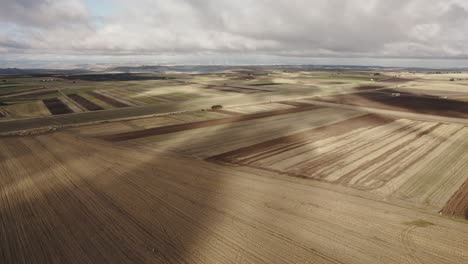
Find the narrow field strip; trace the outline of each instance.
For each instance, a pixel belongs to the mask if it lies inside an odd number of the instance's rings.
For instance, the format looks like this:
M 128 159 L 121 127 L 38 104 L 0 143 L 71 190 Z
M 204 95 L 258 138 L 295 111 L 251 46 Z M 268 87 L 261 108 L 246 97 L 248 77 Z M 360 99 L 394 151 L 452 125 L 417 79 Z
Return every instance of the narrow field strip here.
M 126 133 L 117 134 L 103 137 L 102 139 L 109 141 L 123 141 L 141 138 L 158 135 L 165 134 L 200 128 L 232 123 L 238 122 L 269 117 L 309 111 L 321 108 L 316 106 L 310 105 L 312 106 L 307 107 L 287 109 L 268 112 L 244 115 L 204 121 L 175 125 L 157 128 L 143 130 Z
M 92 102 L 85 98 L 80 95 L 76 94 L 69 94 L 68 97 L 73 100 L 87 109 L 87 110 L 92 111 L 104 110 L 104 108 Z
M 105 102 L 117 108 L 123 108 L 128 107 L 130 106 L 114 99 L 95 92 L 89 92 L 89 94 L 104 102 Z
M 330 125 L 311 129 L 311 130 L 275 139 L 250 146 L 225 153 L 208 158 L 208 160 L 228 162 L 235 160 L 242 163 L 250 163 L 256 160 L 265 158 L 270 156 L 269 155 L 261 157 L 276 148 L 276 146 L 285 146 L 306 140 L 311 136 L 313 141 L 314 138 L 338 136 L 348 130 L 356 129 L 366 125 L 369 120 L 377 122 L 387 123 L 392 121 L 392 119 L 382 117 L 371 114 L 354 118 L 353 118 Z
M 363 115 L 364 113 L 352 111 L 338 111 L 328 108 L 323 108 L 307 112 L 265 118 L 227 124 L 216 126 L 185 131 L 133 140 L 131 142 L 160 151 L 164 149 L 172 151 L 192 157 L 203 159 L 262 142 L 277 138 L 282 135 L 284 136 L 298 133 L 352 118 Z

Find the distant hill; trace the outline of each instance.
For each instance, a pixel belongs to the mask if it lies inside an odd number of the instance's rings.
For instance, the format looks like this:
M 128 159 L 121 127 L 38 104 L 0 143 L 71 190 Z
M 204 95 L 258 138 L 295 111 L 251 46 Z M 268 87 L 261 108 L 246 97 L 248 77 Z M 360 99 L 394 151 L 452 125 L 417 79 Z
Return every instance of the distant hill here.
M 30 69 L 8 68 L 0 68 L 0 75 L 40 75 L 61 74 L 73 74 L 84 73 L 89 72 L 89 71 L 82 69 L 70 69 L 66 70 L 62 69 Z
M 107 68 L 103 67 L 91 68 L 87 65 L 73 69 L 30 69 L 8 68 L 0 68 L 0 75 L 26 75 L 37 76 L 46 75 L 63 75 L 103 73 L 123 73 L 127 74 L 136 73 L 164 73 L 168 72 L 189 73 L 206 73 L 226 71 L 253 71 L 258 72 L 262 70 L 266 71 L 271 70 L 332 70 L 363 70 L 367 71 L 371 70 L 386 71 L 400 71 L 423 72 L 455 72 L 468 70 L 460 68 L 446 69 L 413 68 L 391 67 L 367 66 L 339 65 L 153 65 L 131 66 L 120 66 Z

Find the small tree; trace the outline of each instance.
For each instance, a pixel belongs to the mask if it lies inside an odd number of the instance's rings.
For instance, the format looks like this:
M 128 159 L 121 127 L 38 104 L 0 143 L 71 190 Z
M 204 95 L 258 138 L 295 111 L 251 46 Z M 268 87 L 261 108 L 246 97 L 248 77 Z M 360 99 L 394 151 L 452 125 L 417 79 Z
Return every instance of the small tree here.
M 212 110 L 219 110 L 223 108 L 223 106 L 221 105 L 214 105 L 210 108 L 212 108 Z

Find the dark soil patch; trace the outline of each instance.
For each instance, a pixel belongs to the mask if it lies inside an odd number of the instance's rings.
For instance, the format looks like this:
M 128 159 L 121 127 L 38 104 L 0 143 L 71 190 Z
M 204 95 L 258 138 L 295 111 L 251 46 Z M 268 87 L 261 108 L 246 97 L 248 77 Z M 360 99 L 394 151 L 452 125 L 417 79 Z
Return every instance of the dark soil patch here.
M 464 219 L 468 220 L 468 180 L 465 181 L 465 182 L 460 188 L 451 198 L 443 208 L 440 212 L 445 215 L 466 218 Z
M 468 118 L 468 103 L 463 101 L 444 99 L 434 96 L 423 96 L 407 92 L 390 89 L 386 89 L 375 92 L 362 92 L 360 93 L 321 97 L 316 100 L 319 100 L 329 102 L 368 107 L 381 108 L 391 110 L 411 112 L 441 116 L 461 118 Z M 399 94 L 399 96 L 392 96 L 392 94 Z
M 385 79 L 381 79 L 377 81 L 379 82 L 394 83 L 403 83 L 412 81 L 412 79 L 408 79 L 396 77 L 392 77 L 394 78 Z
M 46 106 L 51 114 L 54 115 L 60 115 L 74 113 L 69 107 L 60 100 L 57 98 L 49 98 L 51 99 L 47 99 L 43 100 L 43 102 Z

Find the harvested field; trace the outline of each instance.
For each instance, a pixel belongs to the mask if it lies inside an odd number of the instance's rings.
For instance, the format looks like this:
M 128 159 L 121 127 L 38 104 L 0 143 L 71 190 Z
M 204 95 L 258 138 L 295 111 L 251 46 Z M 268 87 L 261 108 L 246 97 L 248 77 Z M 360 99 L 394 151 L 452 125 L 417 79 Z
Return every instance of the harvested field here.
M 107 103 L 101 100 L 100 100 L 89 93 L 81 93 L 80 96 L 89 101 L 97 105 L 106 110 L 107 109 L 114 109 L 115 107 L 110 104 Z
M 243 114 L 251 114 L 267 112 L 281 110 L 289 109 L 293 109 L 297 107 L 295 106 L 282 103 L 269 103 L 267 104 L 263 104 L 248 106 L 229 108 L 229 111 L 235 112 Z M 300 107 L 309 107 L 312 105 L 305 105 L 305 104 Z
M 92 111 L 104 110 L 104 108 L 96 104 L 81 96 L 77 94 L 69 94 L 68 97 L 73 100 L 87 109 L 87 110 Z
M 468 177 L 465 173 L 468 169 L 468 128 L 460 125 L 413 121 L 401 119 L 398 120 L 372 115 L 347 120 L 331 125 L 268 141 L 211 157 L 210 160 L 214 160 L 260 168 L 301 178 L 319 180 L 374 192 L 381 195 L 410 201 L 436 211 L 441 209 L 451 196 L 463 183 Z
M 76 132 L 83 135 L 96 137 L 100 137 L 113 134 L 120 133 L 135 131 L 152 128 L 174 125 L 184 123 L 184 121 L 172 117 L 178 115 L 170 115 L 172 116 L 167 116 L 144 118 L 126 121 L 114 122 L 102 124 L 98 124 L 86 126 L 82 126 L 75 128 L 67 129 L 70 131 Z
M 227 92 L 240 93 L 250 94 L 251 93 L 265 92 L 269 92 L 271 91 L 260 89 L 252 88 L 240 87 L 222 86 L 208 86 L 204 88 L 207 89 L 211 89 L 219 91 Z
M 318 127 L 362 115 L 362 113 L 348 110 L 339 110 L 328 108 L 321 108 L 315 110 L 278 116 L 273 116 L 260 119 L 256 119 L 196 129 L 177 132 L 132 140 L 132 142 L 150 149 L 157 149 L 158 151 L 167 150 L 173 151 L 188 156 L 198 158 L 205 158 L 262 142 L 285 135 L 296 133 L 303 130 L 309 130 L 313 127 Z
M 150 118 L 138 119 L 126 122 L 127 123 L 134 126 L 138 127 L 141 129 L 148 129 L 152 128 L 161 127 L 179 124 L 183 123 L 183 121 L 173 118 L 172 115 L 170 116 L 154 117 Z M 173 115 L 176 116 L 178 115 Z
M 100 100 L 105 102 L 117 108 L 121 108 L 128 107 L 130 106 L 120 101 L 114 100 L 116 99 L 111 98 L 99 93 L 94 92 L 90 92 L 89 94 L 95 97 Z
M 295 101 L 286 101 L 282 102 L 279 103 L 290 106 L 299 107 L 303 107 L 311 105 L 312 103 L 301 102 Z
M 395 77 L 392 77 L 394 78 L 382 79 L 378 80 L 379 82 L 392 83 L 404 83 L 409 82 L 414 80 L 411 79 Z
M 400 93 L 400 96 L 392 96 L 392 90 L 383 91 L 379 90 L 379 92 L 365 92 L 350 94 L 320 97 L 313 99 L 329 102 L 352 105 L 385 109 L 399 111 L 404 111 L 425 114 L 461 118 L 468 118 L 468 103 L 461 101 L 444 99 L 440 99 L 435 97 L 419 96 L 406 92 L 394 91 L 394 93 Z
M 255 84 L 247 84 L 250 86 L 268 86 L 281 85 L 281 83 L 259 83 Z
M 116 133 L 120 133 L 132 131 L 142 128 L 140 128 L 124 122 L 111 122 L 113 123 L 108 123 L 88 126 L 84 126 L 76 128 L 72 128 L 68 131 L 73 131 L 83 135 L 90 136 L 101 136 Z
M 221 112 L 211 111 L 196 111 L 198 112 L 180 113 L 182 114 L 171 115 L 170 117 L 185 123 L 196 122 L 210 120 L 220 119 L 229 117 L 233 116 Z
M 131 93 L 122 89 L 113 89 L 109 91 L 99 91 L 106 96 L 111 97 L 116 97 L 119 99 L 132 104 L 133 105 L 138 105 L 136 106 L 144 105 L 145 103 L 135 99 L 135 98 L 131 97 L 136 94 L 132 93 Z
M 237 112 L 236 112 L 223 109 L 217 109 L 215 110 L 210 110 L 208 111 L 219 113 L 226 114 L 224 115 L 237 116 L 242 114 Z
M 229 117 L 213 120 L 203 121 L 163 127 L 159 128 L 150 129 L 142 130 L 128 133 L 116 134 L 102 138 L 109 141 L 123 141 L 140 138 L 148 137 L 157 135 L 177 132 L 194 129 L 213 126 L 221 125 L 250 120 L 274 116 L 284 115 L 288 114 L 308 111 L 320 108 L 312 105 L 307 107 L 287 109 L 260 113 Z
M 55 79 L 61 77 L 21 78 L 4 77 L 5 93 L 48 85 L 46 89 L 57 90 L 56 98 L 48 101 L 52 110 L 63 110 L 63 106 L 76 114 L 39 117 L 51 113 L 42 101 L 20 97 L 0 99 L 0 109 L 10 116 L 0 120 L 0 263 L 183 263 L 187 264 L 254 263 L 374 264 L 389 263 L 441 264 L 468 263 L 468 173 L 468 118 L 462 104 L 468 82 L 459 75 L 416 74 L 354 69 L 312 70 L 294 66 L 290 69 L 238 70 L 202 74 L 160 73 L 114 75 L 95 73 L 75 81 Z M 73 99 L 86 100 L 107 111 L 90 111 Z M 315 101 L 320 96 L 326 99 L 342 98 L 344 104 Z M 400 83 L 401 79 L 378 83 L 378 79 L 405 78 L 412 82 Z M 150 80 L 156 76 L 173 80 Z M 187 66 L 190 73 L 199 66 Z M 26 113 L 34 118 L 18 118 Z M 443 115 L 460 115 L 454 119 Z M 52 98 L 52 93 L 40 98 Z
M 3 110 L 8 113 L 11 117 L 16 118 L 22 118 L 38 116 L 50 116 L 51 113 L 46 106 L 42 101 L 31 101 L 33 102 L 22 103 L 5 106 Z
M 171 102 L 175 102 L 186 101 L 194 99 L 202 98 L 205 96 L 199 93 L 177 92 L 173 92 L 175 93 L 168 93 L 159 95 L 152 97 L 161 101 Z
M 329 186 L 251 169 L 229 167 L 193 160 L 169 157 L 136 149 L 110 146 L 104 143 L 90 142 L 63 134 L 51 134 L 42 136 L 0 139 L 1 156 L 0 169 L 0 213 L 2 221 L 0 236 L 0 263 L 25 263 L 34 259 L 34 263 L 48 263 L 52 260 L 62 263 L 84 262 L 89 263 L 220 263 L 372 263 L 411 263 L 415 260 L 427 264 L 467 263 L 466 235 L 468 224 L 449 221 L 441 217 L 378 201 L 374 196 L 357 191 L 335 190 Z
M 43 100 L 43 102 L 46 106 L 52 115 L 59 115 L 73 113 L 73 111 L 65 104 L 60 100 L 57 98 L 50 98 L 52 99 L 47 99 Z
M 43 89 L 44 88 L 25 88 L 21 86 L 14 85 L 10 85 L 8 86 L 0 86 L 0 97 L 3 97 L 14 96 L 18 94 L 20 94 L 32 92 Z M 14 91 L 9 91 L 12 90 Z
M 47 96 L 57 94 L 57 91 L 55 90 L 49 90 L 47 91 L 41 91 L 25 93 L 18 94 L 14 96 L 10 96 L 7 98 L 14 98 L 19 97 L 22 99 L 33 99 L 40 98 L 44 96 Z
M 362 91 L 373 90 L 384 88 L 384 86 L 378 85 L 363 85 L 356 87 L 356 90 Z
M 467 220 L 468 220 L 468 179 L 452 197 L 447 203 L 441 211 L 442 214 L 450 216 L 455 216 L 463 218 Z

